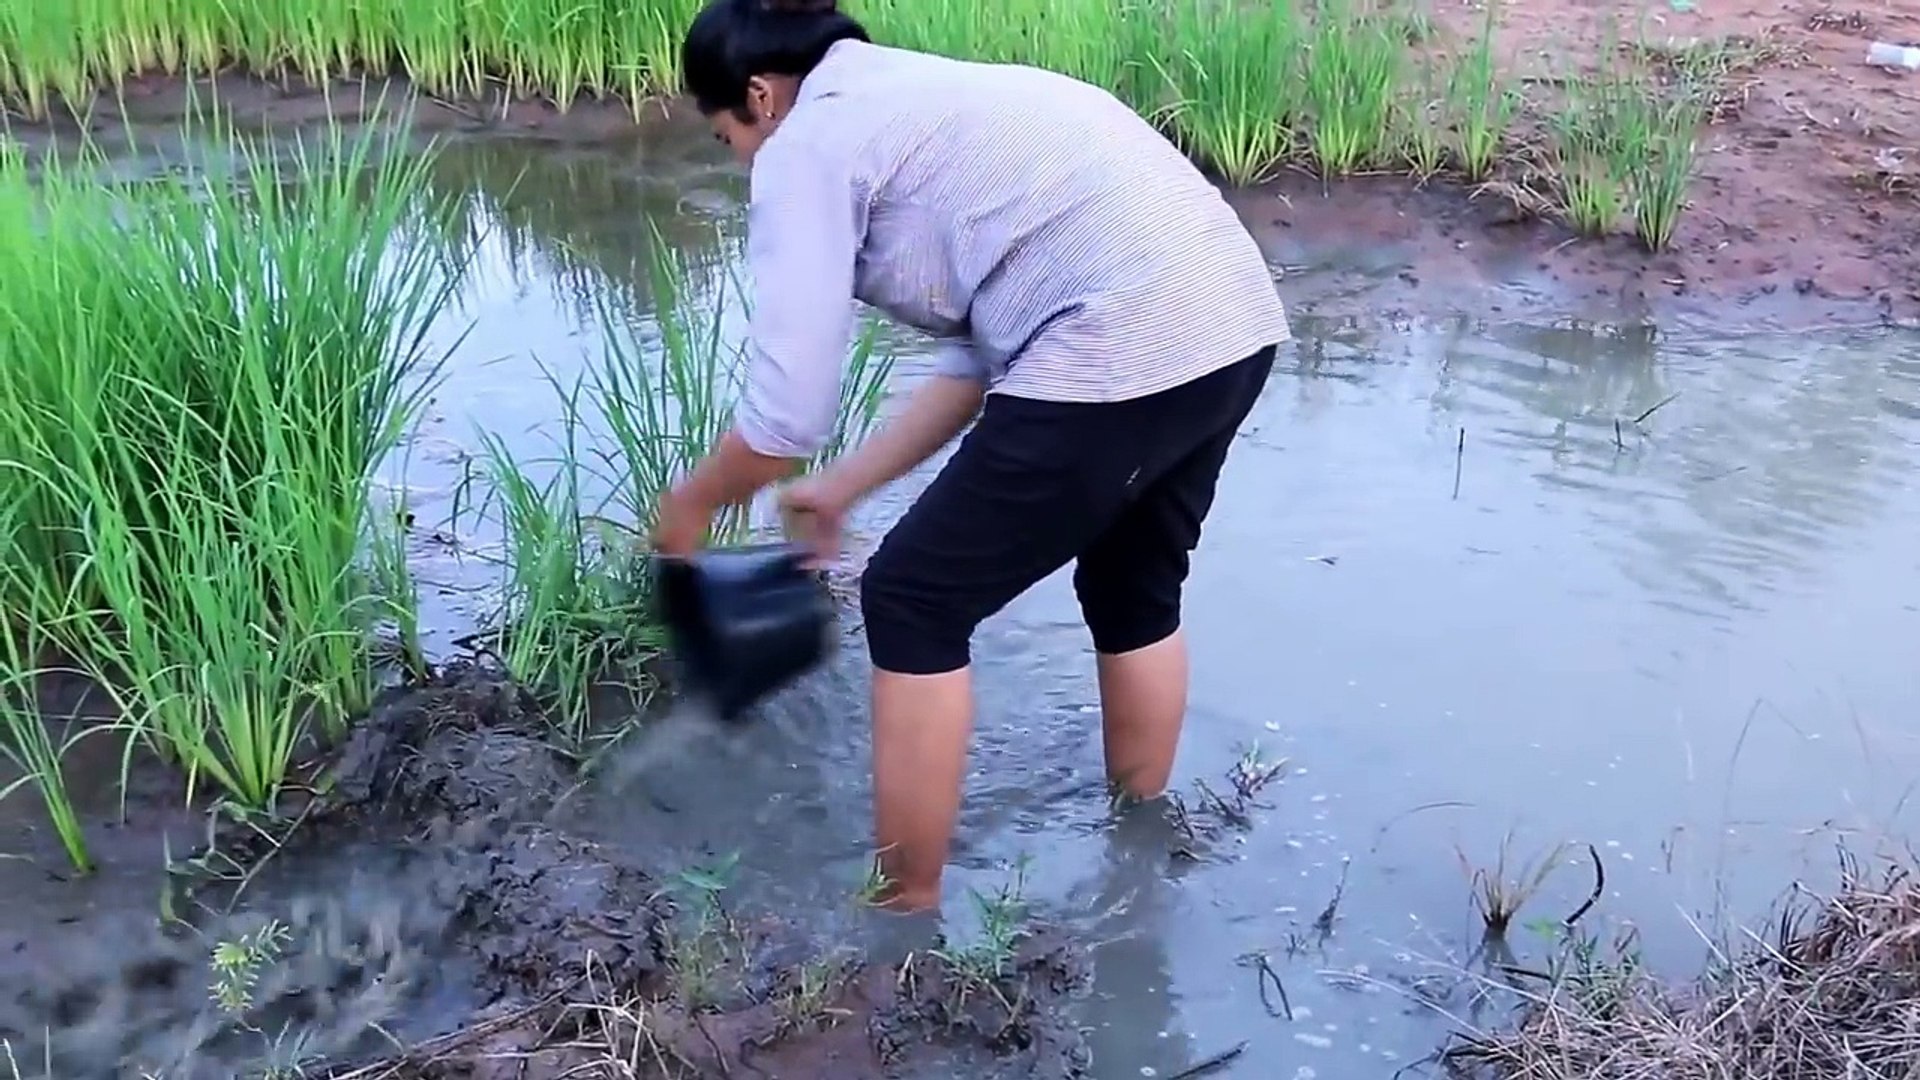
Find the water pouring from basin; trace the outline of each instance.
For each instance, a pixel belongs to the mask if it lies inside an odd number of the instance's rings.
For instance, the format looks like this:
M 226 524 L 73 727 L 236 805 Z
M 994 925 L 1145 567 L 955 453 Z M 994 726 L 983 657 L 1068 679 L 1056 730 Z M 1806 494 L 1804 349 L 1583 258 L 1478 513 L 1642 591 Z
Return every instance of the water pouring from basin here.
M 821 663 L 830 651 L 833 602 L 822 575 L 811 568 L 808 548 L 788 542 L 706 550 L 685 558 L 656 558 L 654 570 L 657 609 L 687 694 L 705 703 L 719 719 L 734 721 L 750 707 Z

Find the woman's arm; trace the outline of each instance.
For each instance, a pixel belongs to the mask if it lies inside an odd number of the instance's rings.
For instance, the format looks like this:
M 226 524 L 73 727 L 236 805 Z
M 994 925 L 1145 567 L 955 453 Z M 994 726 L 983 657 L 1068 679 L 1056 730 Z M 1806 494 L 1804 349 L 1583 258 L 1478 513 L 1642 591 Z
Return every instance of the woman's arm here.
M 840 167 L 819 157 L 803 139 L 784 144 L 776 139 L 762 148 L 753 168 L 747 258 L 754 291 L 745 386 L 731 429 L 685 479 L 660 499 L 655 547 L 668 554 L 685 554 L 697 547 L 720 507 L 746 502 L 758 491 L 796 472 L 830 437 L 838 417 L 841 379 L 854 324 L 853 296 L 855 263 L 864 228 L 864 215 L 855 190 Z
M 933 376 L 913 391 L 902 411 L 856 449 L 824 467 L 817 480 L 831 489 L 837 502 L 848 506 L 914 468 L 959 434 L 980 411 L 986 389 L 983 380 L 969 375 L 955 375 L 942 372 Z

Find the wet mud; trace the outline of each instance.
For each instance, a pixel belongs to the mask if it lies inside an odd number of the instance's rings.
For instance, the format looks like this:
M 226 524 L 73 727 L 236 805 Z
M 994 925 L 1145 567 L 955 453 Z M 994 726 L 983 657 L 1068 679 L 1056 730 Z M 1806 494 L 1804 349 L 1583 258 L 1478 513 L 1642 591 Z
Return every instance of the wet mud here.
M 565 831 L 553 810 L 581 779 L 569 760 L 540 739 L 545 722 L 533 697 L 483 667 L 458 663 L 422 687 L 391 692 L 315 775 L 314 794 L 274 822 L 223 820 L 206 847 L 177 863 L 158 908 L 98 917 L 46 963 L 12 965 L 0 989 L 0 1032 L 27 1073 L 71 1080 L 150 1075 L 179 1080 L 291 1072 L 324 1077 L 551 1077 L 579 1075 L 849 1077 L 907 1076 L 930 1055 L 970 1055 L 972 1076 L 1085 1076 L 1087 1049 L 1058 1006 L 1084 983 L 1078 956 L 1060 939 L 1033 925 L 988 970 L 936 947 L 887 964 L 831 942 L 809 941 L 776 918 L 751 918 L 676 880 L 675 868 L 643 866 Z

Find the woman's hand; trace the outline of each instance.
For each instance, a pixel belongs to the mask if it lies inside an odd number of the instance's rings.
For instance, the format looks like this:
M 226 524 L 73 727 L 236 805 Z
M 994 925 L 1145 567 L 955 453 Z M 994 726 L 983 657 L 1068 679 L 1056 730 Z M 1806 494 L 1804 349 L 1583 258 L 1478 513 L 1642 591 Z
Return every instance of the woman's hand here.
M 713 508 L 705 506 L 682 484 L 666 492 L 658 503 L 652 539 L 653 552 L 671 557 L 684 558 L 693 554 L 703 546 L 714 515 Z
M 842 530 L 845 517 L 856 497 L 829 472 L 798 479 L 781 490 L 779 507 L 792 539 L 810 549 L 816 562 L 823 565 L 835 561 L 840 556 Z

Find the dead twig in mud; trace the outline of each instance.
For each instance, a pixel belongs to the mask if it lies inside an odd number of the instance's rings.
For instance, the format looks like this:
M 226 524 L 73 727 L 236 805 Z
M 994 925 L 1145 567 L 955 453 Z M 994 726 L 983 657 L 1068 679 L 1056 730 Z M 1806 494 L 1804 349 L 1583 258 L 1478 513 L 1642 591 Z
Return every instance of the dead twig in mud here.
M 1564 927 L 1571 928 L 1595 906 L 1603 896 L 1605 885 L 1605 874 L 1602 859 L 1596 847 L 1589 842 L 1587 849 L 1593 866 L 1595 879 L 1593 888 L 1585 901 L 1562 921 Z
M 1224 828 L 1247 830 L 1255 824 L 1253 810 L 1271 808 L 1259 800 L 1260 794 L 1283 776 L 1291 760 L 1284 758 L 1269 761 L 1263 757 L 1258 743 L 1248 747 L 1227 771 L 1226 777 L 1232 796 L 1224 795 L 1203 779 L 1195 779 L 1192 784 L 1198 806 L 1190 806 L 1179 793 L 1170 791 L 1163 796 L 1166 820 L 1181 838 L 1170 851 L 1172 858 L 1197 862 L 1201 857 L 1200 846 Z
M 1236 965 L 1255 970 L 1257 989 L 1262 1006 L 1270 1017 L 1277 1019 L 1283 1018 L 1291 1022 L 1294 1018 L 1289 996 L 1279 972 L 1273 965 L 1271 956 L 1266 950 L 1257 950 L 1242 954 L 1236 958 Z M 1289 954 L 1294 951 L 1293 946 L 1288 945 Z
M 1641 425 L 1657 412 L 1678 398 L 1680 394 L 1676 391 L 1668 395 L 1632 419 L 1631 423 L 1636 426 Z
M 700 1014 L 695 1012 L 689 1014 L 689 1018 L 713 1054 L 723 1080 L 731 1077 L 731 1069 L 725 1056 L 707 1028 Z
M 1464 445 L 1467 430 L 1462 426 L 1459 430 L 1456 449 L 1456 465 L 1451 498 L 1456 501 L 1459 497 L 1463 473 Z
M 1351 858 L 1343 858 L 1340 877 L 1333 895 L 1326 906 L 1316 918 L 1313 924 L 1313 928 L 1323 944 L 1331 937 L 1339 906 L 1343 900 L 1351 865 Z
M 1236 826 L 1244 828 L 1252 825 L 1251 817 L 1246 811 L 1243 799 L 1238 805 L 1230 803 L 1214 792 L 1204 780 L 1196 779 L 1194 784 L 1205 806 L 1211 809 L 1223 819 Z
M 415 1069 L 445 1061 L 482 1039 L 514 1027 L 563 1000 L 588 978 L 583 974 L 548 995 L 501 1015 L 463 1029 L 427 1040 L 394 1057 L 345 1071 L 328 1074 L 328 1080 L 392 1080 L 403 1075 L 404 1070 Z
M 1243 1055 L 1249 1044 L 1244 1040 L 1234 1046 L 1181 1071 L 1172 1075 L 1168 1080 L 1193 1080 L 1219 1070 Z

